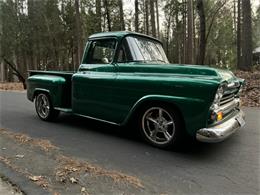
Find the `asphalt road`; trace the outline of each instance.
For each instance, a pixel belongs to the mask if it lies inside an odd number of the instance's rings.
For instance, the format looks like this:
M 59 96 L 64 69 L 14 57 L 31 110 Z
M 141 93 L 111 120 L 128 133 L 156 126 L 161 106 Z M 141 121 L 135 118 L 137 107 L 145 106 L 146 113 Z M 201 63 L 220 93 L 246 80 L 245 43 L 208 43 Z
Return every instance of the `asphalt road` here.
M 129 129 L 120 128 L 65 114 L 61 115 L 58 121 L 54 123 L 44 122 L 37 118 L 34 108 L 34 104 L 28 101 L 25 93 L 13 92 L 0 92 L 0 127 L 9 129 L 19 132 L 28 134 L 33 137 L 48 139 L 63 150 L 65 153 L 90 162 L 95 163 L 109 169 L 118 170 L 131 175 L 139 177 L 156 194 L 164 193 L 173 194 L 260 194 L 260 108 L 244 108 L 246 115 L 246 126 L 240 130 L 230 138 L 221 143 L 215 144 L 205 144 L 199 143 L 185 144 L 182 150 L 175 150 L 165 151 L 149 146 L 140 139 Z

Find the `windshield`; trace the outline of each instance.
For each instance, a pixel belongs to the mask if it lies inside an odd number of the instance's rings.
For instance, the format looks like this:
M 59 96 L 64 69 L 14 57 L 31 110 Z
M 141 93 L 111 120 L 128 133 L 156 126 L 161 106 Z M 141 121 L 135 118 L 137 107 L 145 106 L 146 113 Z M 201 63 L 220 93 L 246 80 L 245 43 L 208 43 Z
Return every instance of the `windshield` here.
M 161 44 L 158 42 L 151 39 L 140 37 L 130 37 L 130 36 L 126 38 L 129 45 L 133 60 L 131 61 L 141 61 L 147 63 L 169 63 L 167 58 L 165 54 Z

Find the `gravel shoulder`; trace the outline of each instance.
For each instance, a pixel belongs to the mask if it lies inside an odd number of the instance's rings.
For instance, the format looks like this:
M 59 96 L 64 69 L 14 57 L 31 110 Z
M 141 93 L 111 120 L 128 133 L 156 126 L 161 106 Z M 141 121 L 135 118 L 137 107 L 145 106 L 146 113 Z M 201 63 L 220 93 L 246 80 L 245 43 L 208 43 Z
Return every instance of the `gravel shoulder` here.
M 0 194 L 5 195 L 23 195 L 23 194 L 18 187 L 14 186 L 10 183 L 9 182 L 6 178 L 1 177 L 1 174 L 0 176 Z
M 85 161 L 80 160 L 69 156 L 64 155 L 60 149 L 47 140 L 32 138 L 24 134 L 14 133 L 4 129 L 0 129 L 0 162 L 10 169 L 23 176 L 25 181 L 35 184 L 34 188 L 41 188 L 38 190 L 44 190 L 46 193 L 55 194 L 123 194 L 127 193 L 132 194 L 150 194 L 144 191 L 144 187 L 140 179 L 123 173 L 111 170 L 108 170 Z M 18 187 L 22 190 L 27 192 L 25 194 L 34 194 L 29 190 L 24 190 L 22 185 Z M 2 189 L 6 191 L 6 187 Z

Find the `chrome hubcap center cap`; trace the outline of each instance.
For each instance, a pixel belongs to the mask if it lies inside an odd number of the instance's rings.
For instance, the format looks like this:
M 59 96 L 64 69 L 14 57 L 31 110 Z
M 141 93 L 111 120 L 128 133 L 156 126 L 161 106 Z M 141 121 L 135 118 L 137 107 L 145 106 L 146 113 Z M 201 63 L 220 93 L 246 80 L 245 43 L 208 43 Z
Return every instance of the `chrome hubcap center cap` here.
M 157 124 L 156 125 L 156 130 L 157 128 L 159 132 L 163 132 L 167 131 L 166 125 L 165 125 L 167 121 L 163 118 L 164 119 L 159 118 L 157 119 L 156 120 Z

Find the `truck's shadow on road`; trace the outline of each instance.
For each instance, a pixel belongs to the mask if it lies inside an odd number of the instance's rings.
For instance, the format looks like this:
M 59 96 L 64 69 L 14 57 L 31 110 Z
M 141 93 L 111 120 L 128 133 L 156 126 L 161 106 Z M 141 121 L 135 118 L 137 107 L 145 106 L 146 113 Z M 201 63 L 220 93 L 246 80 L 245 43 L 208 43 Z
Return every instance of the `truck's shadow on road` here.
M 183 155 L 187 155 L 192 158 L 210 157 L 211 155 L 215 155 L 219 152 L 222 153 L 227 147 L 225 142 L 213 144 L 201 143 L 191 139 L 187 140 L 176 147 L 165 150 L 166 149 L 158 149 L 146 143 L 141 137 L 139 133 L 136 129 L 128 127 L 120 127 L 89 119 L 82 117 L 66 114 L 62 114 L 56 122 L 68 126 L 72 127 L 84 132 L 89 131 L 92 133 L 107 136 L 107 139 L 114 138 L 119 138 L 124 140 L 128 142 L 131 142 L 140 146 L 145 150 L 152 151 L 154 150 L 167 153 L 173 153 Z

